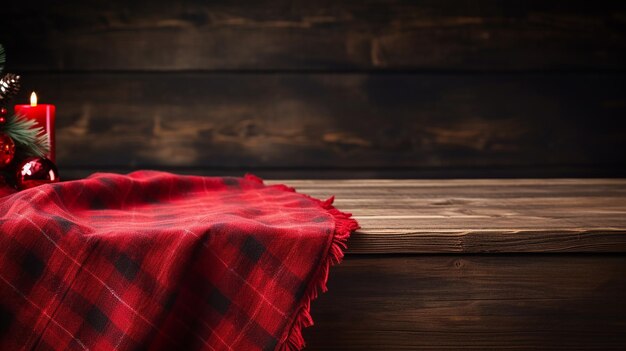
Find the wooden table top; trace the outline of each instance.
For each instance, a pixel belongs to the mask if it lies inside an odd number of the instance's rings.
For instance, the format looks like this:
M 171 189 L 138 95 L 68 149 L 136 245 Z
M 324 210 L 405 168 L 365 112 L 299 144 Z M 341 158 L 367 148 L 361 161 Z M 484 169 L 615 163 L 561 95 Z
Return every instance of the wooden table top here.
M 599 252 L 626 252 L 626 179 L 504 179 L 494 180 L 480 179 L 476 180 L 294 180 L 268 181 L 268 183 L 284 183 L 294 187 L 300 192 L 320 198 L 336 195 L 335 205 L 343 211 L 351 212 L 363 227 L 350 238 L 348 253 L 357 254 L 384 253 L 450 253 Z

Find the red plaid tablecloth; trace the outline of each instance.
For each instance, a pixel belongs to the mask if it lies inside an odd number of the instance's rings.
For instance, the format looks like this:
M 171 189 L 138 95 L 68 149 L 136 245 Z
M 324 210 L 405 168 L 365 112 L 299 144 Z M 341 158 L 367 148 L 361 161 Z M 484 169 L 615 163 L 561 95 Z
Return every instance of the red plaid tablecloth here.
M 305 345 L 299 330 L 312 324 L 308 306 L 319 290 L 324 290 L 329 266 L 342 258 L 346 240 L 357 224 L 350 216 L 333 208 L 331 199 L 323 202 L 298 193 L 283 185 L 266 186 L 257 177 L 233 178 L 215 178 L 175 175 L 161 172 L 141 171 L 127 175 L 95 174 L 87 179 L 41 186 L 0 198 L 0 349 L 129 350 L 141 349 L 204 350 L 283 350 L 300 349 Z

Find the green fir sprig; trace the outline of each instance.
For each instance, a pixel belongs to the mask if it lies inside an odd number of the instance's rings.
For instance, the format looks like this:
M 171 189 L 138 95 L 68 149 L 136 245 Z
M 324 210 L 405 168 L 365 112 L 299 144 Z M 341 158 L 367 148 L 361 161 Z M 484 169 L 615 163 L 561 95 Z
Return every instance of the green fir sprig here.
M 2 73 L 4 69 L 4 65 L 6 58 L 5 50 L 1 43 L 0 45 L 0 73 Z
M 13 115 L 8 118 L 6 123 L 1 129 L 1 131 L 13 139 L 16 145 L 16 156 L 25 157 L 34 156 L 39 157 L 43 157 L 49 152 L 50 146 L 47 136 L 42 127 L 38 127 L 36 121 L 27 119 L 20 115 Z

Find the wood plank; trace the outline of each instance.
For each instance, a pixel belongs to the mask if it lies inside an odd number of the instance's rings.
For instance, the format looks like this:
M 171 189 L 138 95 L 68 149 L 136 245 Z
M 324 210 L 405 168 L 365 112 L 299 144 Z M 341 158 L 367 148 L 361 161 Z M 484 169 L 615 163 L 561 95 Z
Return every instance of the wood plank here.
M 10 66 L 19 71 L 38 70 L 367 70 L 415 69 L 420 70 L 481 70 L 624 69 L 626 60 L 625 3 L 620 1 L 600 0 L 591 2 L 582 0 L 528 1 L 521 3 L 504 3 L 492 0 L 414 1 L 394 1 L 378 0 L 329 2 L 324 0 L 297 2 L 256 1 L 237 4 L 230 2 L 193 0 L 173 3 L 169 1 L 86 1 L 71 0 L 60 2 L 13 2 L 3 5 L 3 19 L 0 23 L 0 39 L 9 49 Z
M 340 265 L 333 268 L 329 280 L 329 292 L 312 303 L 312 314 L 316 325 L 303 331 L 308 347 L 313 350 L 366 350 L 469 349 L 559 349 L 563 350 L 594 349 L 609 350 L 626 348 L 626 304 L 623 299 L 626 286 L 626 257 L 622 255 L 585 256 L 577 255 L 451 256 L 357 256 L 351 255 Z
M 626 169 L 599 167 L 549 167 L 551 166 L 516 168 L 444 168 L 440 167 L 426 168 L 351 168 L 318 168 L 314 169 L 300 168 L 261 168 L 238 166 L 240 167 L 224 167 L 214 166 L 210 168 L 198 166 L 157 166 L 153 165 L 151 169 L 174 173 L 204 176 L 242 176 L 247 173 L 251 173 L 264 179 L 381 179 L 481 179 L 488 177 L 495 179 L 535 178 L 589 178 L 626 177 Z M 73 180 L 87 177 L 95 172 L 111 172 L 125 174 L 137 170 L 137 166 L 115 167 L 100 167 L 85 165 L 83 166 L 65 167 L 61 169 L 62 180 Z
M 301 192 L 319 198 L 327 198 L 336 194 L 336 207 L 353 214 L 362 227 L 349 241 L 349 252 L 354 254 L 371 253 L 452 253 L 541 252 L 626 252 L 626 179 L 487 179 L 481 180 L 295 180 L 276 181 L 289 184 Z
M 447 168 L 464 169 L 485 168 L 498 169 L 566 167 L 570 166 L 624 170 L 626 162 L 626 131 L 621 124 L 626 111 L 626 98 L 622 92 L 626 76 L 619 74 L 440 75 L 418 74 L 256 74 L 252 75 L 171 73 L 167 74 L 30 74 L 24 77 L 24 88 L 18 101 L 26 101 L 31 89 L 40 92 L 41 102 L 54 102 L 57 106 L 57 159 L 61 169 L 74 167 L 109 168 L 193 167 L 206 169 L 236 167 L 240 168 L 341 169 L 420 169 Z

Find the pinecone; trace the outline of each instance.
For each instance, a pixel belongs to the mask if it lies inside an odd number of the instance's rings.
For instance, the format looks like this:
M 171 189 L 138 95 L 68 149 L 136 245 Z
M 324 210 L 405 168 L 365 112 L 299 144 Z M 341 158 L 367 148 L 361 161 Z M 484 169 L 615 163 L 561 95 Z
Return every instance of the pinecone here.
M 20 76 L 11 73 L 7 73 L 0 81 L 0 103 L 4 104 L 8 102 L 11 98 L 17 94 L 20 88 Z

